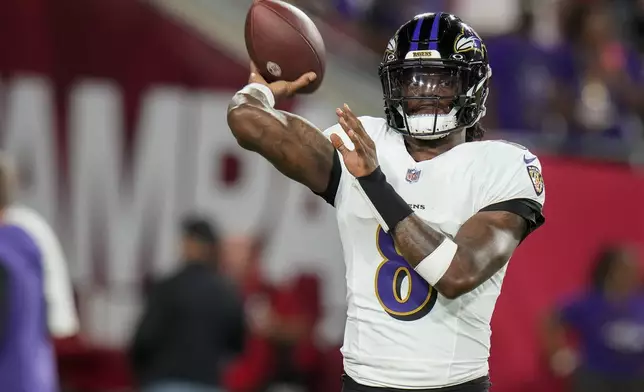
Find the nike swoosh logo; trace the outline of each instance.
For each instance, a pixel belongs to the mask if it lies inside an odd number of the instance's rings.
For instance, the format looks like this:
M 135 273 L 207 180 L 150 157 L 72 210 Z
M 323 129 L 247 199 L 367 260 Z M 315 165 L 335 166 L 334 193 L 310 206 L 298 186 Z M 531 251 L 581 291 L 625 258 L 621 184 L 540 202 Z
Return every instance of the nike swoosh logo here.
M 528 158 L 524 155 L 523 159 L 525 163 L 525 164 L 529 164 L 536 160 L 538 158 L 536 157 Z

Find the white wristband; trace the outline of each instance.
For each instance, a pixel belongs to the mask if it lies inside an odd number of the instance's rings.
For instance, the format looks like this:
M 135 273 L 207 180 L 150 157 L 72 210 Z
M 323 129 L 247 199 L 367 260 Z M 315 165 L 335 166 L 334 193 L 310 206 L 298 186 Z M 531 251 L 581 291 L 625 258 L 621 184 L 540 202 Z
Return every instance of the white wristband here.
M 260 83 L 252 83 L 247 85 L 241 90 L 237 93 L 242 93 L 252 95 L 253 92 L 258 93 L 264 96 L 268 101 L 270 106 L 274 108 L 275 102 L 275 98 L 272 92 L 269 87 Z
M 445 240 L 429 255 L 424 259 L 415 267 L 415 271 L 432 286 L 436 284 L 443 276 L 449 267 L 458 249 L 458 245 L 447 237 Z

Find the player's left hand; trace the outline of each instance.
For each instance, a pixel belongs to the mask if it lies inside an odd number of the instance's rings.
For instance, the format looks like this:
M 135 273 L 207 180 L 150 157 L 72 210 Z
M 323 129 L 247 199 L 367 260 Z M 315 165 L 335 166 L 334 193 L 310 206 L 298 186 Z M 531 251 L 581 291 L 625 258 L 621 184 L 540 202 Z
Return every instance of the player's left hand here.
M 369 136 L 361 123 L 351 110 L 348 105 L 345 104 L 342 109 L 335 109 L 339 119 L 339 123 L 354 145 L 354 150 L 348 149 L 338 134 L 332 134 L 330 138 L 333 145 L 342 156 L 346 167 L 351 174 L 357 178 L 366 176 L 372 173 L 379 165 L 375 145 L 373 141 Z

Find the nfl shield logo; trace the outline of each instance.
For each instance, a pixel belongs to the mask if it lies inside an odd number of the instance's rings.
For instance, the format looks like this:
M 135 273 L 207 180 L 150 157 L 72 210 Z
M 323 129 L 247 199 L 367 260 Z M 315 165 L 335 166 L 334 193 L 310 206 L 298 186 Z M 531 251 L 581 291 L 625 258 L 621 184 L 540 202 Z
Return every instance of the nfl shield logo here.
M 407 170 L 406 179 L 407 182 L 412 183 L 417 182 L 419 179 L 421 172 L 421 171 L 414 168 Z

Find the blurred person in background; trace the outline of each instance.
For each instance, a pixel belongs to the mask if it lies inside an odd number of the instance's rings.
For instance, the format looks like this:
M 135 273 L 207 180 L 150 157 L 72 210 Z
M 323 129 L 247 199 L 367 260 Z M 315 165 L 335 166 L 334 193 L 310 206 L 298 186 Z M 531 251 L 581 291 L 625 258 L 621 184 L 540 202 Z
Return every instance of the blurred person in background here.
M 260 271 L 261 249 L 261 241 L 249 236 L 232 236 L 223 241 L 222 271 L 233 279 L 244 294 L 244 303 L 249 330 L 244 352 L 226 371 L 226 386 L 231 392 L 282 391 L 316 391 L 321 383 L 320 353 L 314 342 L 314 334 L 321 311 L 319 295 L 319 282 L 317 277 L 304 274 L 296 276 L 281 284 L 275 285 L 265 281 Z
M 315 335 L 316 327 L 321 315 L 321 306 L 319 298 L 319 279 L 316 275 L 299 274 L 276 288 L 273 296 L 270 317 L 270 327 L 264 330 L 264 335 L 268 340 L 272 350 L 274 365 L 265 388 L 266 392 L 290 391 L 295 392 L 311 392 L 318 391 L 318 386 L 321 382 L 321 354 L 315 343 Z
M 644 294 L 641 287 L 641 277 L 639 263 L 633 250 L 625 247 L 613 246 L 602 250 L 595 261 L 588 289 L 556 309 L 547 322 L 545 332 L 545 344 L 553 372 L 561 377 L 573 374 L 573 390 L 580 392 L 644 392 Z M 578 341 L 578 354 L 573 350 L 567 337 L 567 332 L 573 332 Z
M 219 246 L 218 237 L 212 226 L 204 219 L 190 217 L 183 221 L 182 254 L 183 266 L 177 273 L 161 281 L 151 290 L 141 319 L 136 329 L 129 353 L 135 377 L 145 392 L 221 392 L 221 372 L 226 363 L 243 350 L 245 327 L 243 308 L 238 293 L 228 280 L 217 272 Z
M 68 264 L 60 240 L 53 229 L 41 214 L 35 210 L 24 205 L 15 200 L 4 209 L 2 216 L 4 222 L 22 228 L 33 240 L 37 245 L 43 259 L 43 267 L 45 291 L 47 302 L 47 314 L 50 333 L 59 343 L 64 344 L 64 339 L 76 337 L 79 332 L 79 322 L 73 294 L 73 287 L 69 275 Z M 20 185 L 20 179 L 17 172 L 15 174 L 16 190 Z
M 220 271 L 232 281 L 246 300 L 255 293 L 260 293 L 267 289 L 267 283 L 263 281 L 260 269 L 261 243 L 260 241 L 251 236 L 238 235 L 224 238 L 221 245 L 221 256 Z
M 78 353 L 86 349 L 85 342 L 81 340 L 79 335 L 80 329 L 78 316 L 74 298 L 73 287 L 70 279 L 67 260 L 58 236 L 43 216 L 36 211 L 22 204 L 17 200 L 13 200 L 11 204 L 4 209 L 2 216 L 4 223 L 19 227 L 27 233 L 37 246 L 42 258 L 43 278 L 49 332 L 53 339 L 58 366 L 59 376 L 63 385 L 67 381 L 68 365 L 73 362 Z M 16 190 L 20 185 L 19 170 L 15 171 Z
M 79 322 L 73 294 L 73 287 L 69 275 L 67 261 L 60 242 L 55 232 L 43 217 L 36 211 L 15 201 L 3 212 L 3 220 L 8 223 L 22 228 L 36 243 L 43 259 L 43 267 L 45 291 L 47 302 L 47 314 L 50 333 L 56 339 L 59 346 L 63 349 L 67 342 L 71 343 L 70 338 L 78 337 L 79 329 Z
M 550 98 L 553 87 L 552 78 L 550 73 L 547 52 L 532 38 L 533 28 L 535 23 L 531 0 L 521 0 L 521 12 L 516 29 L 510 33 L 488 38 L 486 44 L 490 59 L 490 65 L 494 73 L 490 82 L 492 87 L 487 104 L 487 113 L 483 121 L 486 126 L 492 129 L 523 132 L 530 131 L 541 131 L 544 127 L 552 110 Z
M 8 392 L 36 391 L 41 392 L 54 392 L 59 390 L 56 369 L 54 351 L 47 321 L 47 302 L 45 294 L 45 282 L 44 262 L 39 245 L 30 234 L 22 228 L 4 220 L 4 214 L 12 203 L 12 196 L 15 186 L 14 170 L 9 162 L 3 159 L 0 163 L 0 211 L 2 215 L 0 227 L 0 390 Z
M 266 381 L 270 372 L 272 363 L 270 345 L 264 337 L 263 331 L 267 329 L 269 324 L 268 320 L 270 309 L 270 287 L 262 278 L 259 268 L 260 242 L 253 237 L 240 235 L 228 237 L 222 240 L 221 272 L 233 282 L 242 296 L 245 315 L 247 321 L 248 333 L 245 340 L 244 351 L 225 369 L 224 384 L 226 389 L 232 392 L 250 392 L 259 391 Z
M 554 99 L 560 114 L 566 121 L 570 137 L 566 147 L 570 153 L 589 146 L 579 144 L 583 135 L 591 133 L 621 143 L 626 149 L 633 138 L 640 138 L 642 133 L 641 120 L 644 110 L 644 97 L 641 93 L 642 87 L 642 66 L 639 56 L 619 35 L 620 29 L 616 27 L 615 10 L 604 2 L 593 2 L 589 3 L 570 1 L 563 3 L 561 17 L 562 31 L 565 42 L 553 50 L 551 68 L 557 83 Z

